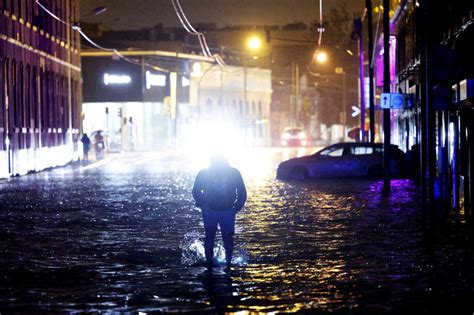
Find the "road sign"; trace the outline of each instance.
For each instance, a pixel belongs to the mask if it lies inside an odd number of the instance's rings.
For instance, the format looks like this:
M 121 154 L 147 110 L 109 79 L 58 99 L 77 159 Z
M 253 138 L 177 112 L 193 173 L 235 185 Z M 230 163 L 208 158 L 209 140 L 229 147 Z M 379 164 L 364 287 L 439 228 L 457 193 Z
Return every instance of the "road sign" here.
M 412 105 L 413 99 L 413 95 L 411 94 L 397 93 L 382 93 L 380 100 L 380 107 L 383 109 L 399 109 L 410 108 Z
M 358 116 L 361 112 L 360 108 L 356 106 L 352 106 L 352 117 L 354 117 Z

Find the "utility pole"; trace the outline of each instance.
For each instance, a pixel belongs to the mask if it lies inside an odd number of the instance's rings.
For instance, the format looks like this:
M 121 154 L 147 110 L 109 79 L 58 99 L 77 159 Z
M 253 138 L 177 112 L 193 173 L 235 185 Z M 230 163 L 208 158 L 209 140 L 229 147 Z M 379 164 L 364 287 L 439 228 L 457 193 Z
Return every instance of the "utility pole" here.
M 383 93 L 390 93 L 390 75 L 389 44 L 390 36 L 389 13 L 389 0 L 383 0 L 383 42 L 384 50 L 383 61 L 384 65 L 383 86 Z M 390 165 L 391 167 L 390 144 L 391 133 L 390 118 L 390 109 L 383 109 L 383 117 L 384 139 L 384 168 L 383 166 L 384 174 L 384 182 L 383 189 L 384 193 L 389 193 L 391 188 L 391 183 L 390 182 L 391 176 L 391 172 Z
M 300 101 L 301 103 L 300 92 L 300 84 L 299 69 L 299 65 L 297 64 L 295 64 L 295 111 L 295 126 L 298 126 L 299 124 L 299 114 L 301 106 Z
M 372 18 L 372 0 L 366 0 L 366 5 L 368 21 L 368 48 L 369 70 L 369 112 L 370 134 L 370 142 L 375 143 L 375 113 L 374 108 L 375 110 L 374 99 L 374 78 L 373 55 L 373 41 Z
M 343 67 L 338 67 L 336 68 L 335 69 L 335 73 L 341 75 L 341 79 L 342 99 L 342 104 L 340 115 L 340 121 L 343 126 L 343 141 L 346 141 L 346 128 L 347 124 L 346 103 L 346 74 Z
M 359 70 L 360 92 L 360 113 L 361 117 L 360 124 L 360 141 L 364 141 L 366 137 L 365 134 L 365 95 L 364 62 L 364 52 L 363 48 L 362 27 L 362 21 L 359 17 L 359 19 L 354 20 L 354 27 L 356 32 L 358 36 L 359 50 Z
M 421 72 L 421 80 L 420 84 L 421 88 L 421 163 L 422 207 L 422 213 L 424 217 L 424 222 L 429 226 L 431 218 L 430 210 L 434 208 L 434 181 L 436 153 L 435 150 L 435 142 L 434 113 L 432 105 L 431 86 L 431 52 L 432 44 L 429 30 L 430 18 L 430 6 L 429 1 L 422 1 L 419 10 L 421 10 L 419 28 L 421 32 L 420 36 L 421 40 L 421 52 L 420 56 Z
M 175 147 L 176 145 L 177 147 L 178 135 L 177 136 L 178 129 L 178 116 L 177 89 L 177 80 L 178 76 L 177 72 L 171 72 L 170 75 L 170 101 L 171 117 L 173 125 L 172 126 L 172 133 Z
M 295 126 L 296 122 L 295 121 L 295 116 L 296 118 L 295 112 L 296 104 L 295 106 L 296 100 L 296 90 L 295 71 L 295 64 L 292 60 L 291 67 L 292 74 L 291 79 L 291 83 L 292 91 L 290 97 L 290 124 L 291 126 Z

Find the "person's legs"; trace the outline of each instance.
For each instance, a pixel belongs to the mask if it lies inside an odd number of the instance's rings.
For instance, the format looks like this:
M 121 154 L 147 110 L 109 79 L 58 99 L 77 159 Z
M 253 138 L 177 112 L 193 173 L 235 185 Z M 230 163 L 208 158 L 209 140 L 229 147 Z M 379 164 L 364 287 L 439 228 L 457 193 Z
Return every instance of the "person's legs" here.
M 232 260 L 233 250 L 234 245 L 233 240 L 234 235 L 235 231 L 235 211 L 232 209 L 219 212 L 219 223 L 225 250 L 226 258 L 226 265 L 230 265 Z
M 204 221 L 205 237 L 204 243 L 206 262 L 212 265 L 214 242 L 217 230 L 218 222 L 216 213 L 214 211 L 206 209 L 202 209 L 203 223 Z

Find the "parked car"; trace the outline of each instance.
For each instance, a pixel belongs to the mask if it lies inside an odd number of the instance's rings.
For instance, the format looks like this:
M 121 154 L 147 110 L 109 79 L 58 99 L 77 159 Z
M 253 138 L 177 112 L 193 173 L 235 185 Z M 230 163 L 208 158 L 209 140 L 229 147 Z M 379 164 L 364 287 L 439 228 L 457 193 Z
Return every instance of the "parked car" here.
M 281 146 L 286 147 L 303 147 L 307 146 L 308 142 L 306 133 L 302 128 L 296 127 L 286 127 L 283 132 L 280 140 Z
M 332 145 L 326 147 L 312 155 L 290 159 L 279 164 L 277 171 L 277 179 L 301 180 L 308 178 L 333 177 L 344 177 L 357 176 L 380 177 L 383 175 L 383 144 L 379 143 L 370 143 L 368 142 L 350 143 L 345 142 Z M 391 171 L 393 175 L 398 177 L 403 175 L 406 165 L 405 154 L 395 146 L 391 144 Z

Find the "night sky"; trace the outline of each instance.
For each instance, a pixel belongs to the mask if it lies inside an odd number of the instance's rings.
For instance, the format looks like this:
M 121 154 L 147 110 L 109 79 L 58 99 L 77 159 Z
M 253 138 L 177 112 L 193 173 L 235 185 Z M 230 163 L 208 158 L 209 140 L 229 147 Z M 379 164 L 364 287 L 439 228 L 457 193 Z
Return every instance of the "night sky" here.
M 180 0 L 182 7 L 191 23 L 214 22 L 220 27 L 236 25 L 282 25 L 298 21 L 307 23 L 319 18 L 319 0 Z M 180 25 L 170 0 L 80 0 L 81 10 L 81 19 L 85 22 L 101 23 L 111 29 L 133 29 L 152 26 L 161 23 L 166 27 Z M 331 8 L 345 5 L 347 10 L 361 16 L 364 5 L 364 0 L 323 0 L 323 14 L 328 14 Z M 108 9 L 105 13 L 95 16 L 90 13 L 94 8 L 105 5 Z

